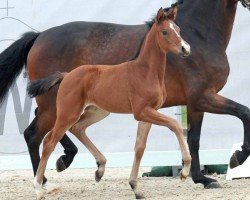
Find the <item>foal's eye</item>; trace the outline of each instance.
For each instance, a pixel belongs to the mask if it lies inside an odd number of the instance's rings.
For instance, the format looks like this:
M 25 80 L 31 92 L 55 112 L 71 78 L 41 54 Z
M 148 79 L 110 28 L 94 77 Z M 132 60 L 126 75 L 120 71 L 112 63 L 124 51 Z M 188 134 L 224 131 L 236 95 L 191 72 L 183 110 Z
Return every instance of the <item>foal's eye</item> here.
M 169 33 L 165 30 L 161 32 L 163 33 L 162 34 L 165 36 L 169 35 L 167 34 Z

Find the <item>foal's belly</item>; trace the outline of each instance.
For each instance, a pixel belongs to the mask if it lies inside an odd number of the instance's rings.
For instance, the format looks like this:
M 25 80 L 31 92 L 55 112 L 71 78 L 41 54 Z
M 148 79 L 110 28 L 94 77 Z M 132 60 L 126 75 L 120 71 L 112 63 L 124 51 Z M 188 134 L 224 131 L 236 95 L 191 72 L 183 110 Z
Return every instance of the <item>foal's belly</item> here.
M 115 92 L 109 91 L 109 93 L 97 93 L 91 98 L 89 100 L 88 104 L 94 105 L 98 107 L 103 110 L 113 113 L 120 113 L 125 114 L 132 113 L 132 111 L 129 99 L 125 96 L 120 95 L 120 94 Z

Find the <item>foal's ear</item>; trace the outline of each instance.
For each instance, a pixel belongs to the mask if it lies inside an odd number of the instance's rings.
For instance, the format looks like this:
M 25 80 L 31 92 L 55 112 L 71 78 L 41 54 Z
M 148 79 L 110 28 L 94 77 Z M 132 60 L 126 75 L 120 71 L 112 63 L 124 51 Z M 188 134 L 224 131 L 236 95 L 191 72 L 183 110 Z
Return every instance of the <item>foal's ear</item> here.
M 162 21 L 163 19 L 164 21 L 165 15 L 163 8 L 161 7 L 158 11 L 158 12 L 155 18 L 155 22 L 158 23 Z
M 177 15 L 177 9 L 178 11 L 177 6 L 173 6 L 172 9 L 171 7 L 167 14 L 167 18 L 174 21 L 176 19 Z

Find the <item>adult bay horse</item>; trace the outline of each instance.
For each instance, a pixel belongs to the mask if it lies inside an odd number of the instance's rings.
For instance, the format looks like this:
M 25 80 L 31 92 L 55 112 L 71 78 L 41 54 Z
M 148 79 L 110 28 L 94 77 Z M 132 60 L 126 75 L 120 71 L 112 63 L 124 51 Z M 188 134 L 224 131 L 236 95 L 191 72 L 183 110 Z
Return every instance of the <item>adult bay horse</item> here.
M 82 117 L 86 115 L 85 108 L 91 105 L 97 107 L 105 112 L 121 113 L 125 114 L 132 113 L 135 119 L 141 122 L 148 126 L 146 123 L 154 124 L 167 127 L 175 133 L 179 143 L 184 164 L 183 170 L 180 172 L 181 179 L 185 180 L 189 173 L 191 165 L 191 158 L 188 147 L 183 135 L 182 129 L 177 120 L 164 115 L 157 111 L 167 100 L 168 92 L 165 85 L 166 65 L 166 54 L 171 52 L 177 55 L 189 56 L 190 52 L 190 46 L 181 38 L 179 27 L 174 23 L 177 13 L 177 7 L 173 7 L 166 15 L 161 7 L 155 18 L 154 23 L 145 38 L 138 56 L 136 59 L 116 65 L 84 65 L 80 66 L 68 73 L 57 73 L 43 79 L 33 81 L 28 88 L 28 93 L 33 96 L 41 95 L 47 92 L 56 84 L 60 84 L 57 95 L 56 105 L 57 109 L 56 121 L 51 131 L 47 133 L 44 139 L 42 155 L 34 182 L 35 191 L 38 199 L 42 199 L 44 196 L 42 185 L 47 162 L 56 145 L 60 140 L 68 129 L 76 129 L 72 133 L 81 141 L 85 132 L 82 132 L 81 124 L 85 124 L 88 119 Z M 140 152 L 139 145 L 146 146 L 147 135 L 138 135 L 135 150 L 135 158 L 130 180 L 130 184 L 135 193 L 136 199 L 141 199 L 145 197 L 138 191 L 137 182 L 138 171 L 143 152 Z
M 230 38 L 238 3 L 238 0 L 184 0 L 180 6 L 176 22 L 183 32 L 182 37 L 192 46 L 192 55 L 184 61 L 172 54 L 168 55 L 168 66 L 166 78 L 166 84 L 168 92 L 168 100 L 162 107 L 181 105 L 187 105 L 189 126 L 188 135 L 188 142 L 192 159 L 192 178 L 195 183 L 201 183 L 207 188 L 220 187 L 216 180 L 206 177 L 200 172 L 199 155 L 199 143 L 202 123 L 204 112 L 220 114 L 229 114 L 237 117 L 242 120 L 244 127 L 244 144 L 241 152 L 234 154 L 231 160 L 232 167 L 242 164 L 250 153 L 250 126 L 249 121 L 250 113 L 248 108 L 216 94 L 225 86 L 229 72 L 229 66 L 225 50 L 226 51 Z M 41 33 L 28 33 L 0 54 L 0 99 L 3 100 L 9 88 L 26 63 L 30 80 L 40 79 L 48 76 L 58 71 L 69 71 L 80 65 L 87 64 L 118 64 L 133 59 L 137 54 L 143 39 L 150 28 L 150 24 L 128 26 L 106 23 L 75 22 L 55 27 Z M 53 88 L 50 92 L 39 98 L 37 115 L 26 130 L 24 134 L 29 150 L 35 175 L 39 161 L 39 146 L 44 136 L 52 127 L 55 121 L 55 102 L 57 89 Z M 65 134 L 61 141 L 65 149 L 65 155 L 58 159 L 57 166 L 58 171 L 68 168 L 78 150 Z M 240 0 L 245 6 L 250 7 L 250 0 Z M 140 130 L 148 132 L 150 127 Z M 84 127 L 86 129 L 89 124 Z

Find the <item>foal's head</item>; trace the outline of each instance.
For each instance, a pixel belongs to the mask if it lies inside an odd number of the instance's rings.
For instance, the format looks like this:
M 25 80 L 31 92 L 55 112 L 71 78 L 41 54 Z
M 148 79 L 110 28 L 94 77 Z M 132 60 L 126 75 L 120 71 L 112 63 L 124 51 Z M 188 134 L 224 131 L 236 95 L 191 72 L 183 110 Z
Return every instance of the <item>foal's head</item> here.
M 165 52 L 172 52 L 176 54 L 180 54 L 183 56 L 189 56 L 191 52 L 191 49 L 189 44 L 185 41 L 184 41 L 180 35 L 180 28 L 173 22 L 176 18 L 177 12 L 177 7 L 173 7 L 166 13 L 165 14 L 162 8 L 159 9 L 159 10 L 156 17 L 155 18 L 155 23 L 152 28 L 156 28 L 156 40 L 161 49 Z

